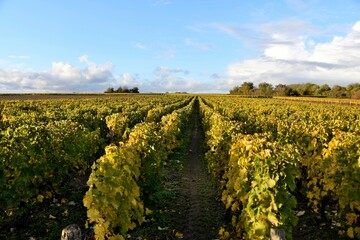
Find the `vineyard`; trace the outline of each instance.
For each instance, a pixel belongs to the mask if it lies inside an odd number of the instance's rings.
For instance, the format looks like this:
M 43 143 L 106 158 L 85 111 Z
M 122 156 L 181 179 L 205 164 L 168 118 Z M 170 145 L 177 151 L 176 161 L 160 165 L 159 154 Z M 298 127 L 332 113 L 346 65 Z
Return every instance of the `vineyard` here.
M 107 97 L 61 98 L 34 100 L 0 100 L 0 238 L 15 239 L 32 237 L 36 239 L 59 239 L 61 229 L 72 223 L 79 224 L 85 233 L 84 239 L 192 239 L 201 228 L 195 220 L 209 209 L 218 209 L 203 219 L 204 238 L 212 236 L 208 228 L 220 239 L 270 239 L 274 230 L 284 231 L 287 239 L 360 239 L 360 110 L 358 102 L 347 105 L 291 101 L 279 98 L 246 98 L 238 96 L 212 95 L 119 95 Z M 217 197 L 205 191 L 201 198 L 212 198 L 209 202 L 205 199 L 195 203 L 198 192 L 213 188 Z M 204 165 L 192 165 L 181 159 L 204 159 Z M 40 229 L 30 228 L 32 222 L 45 221 L 49 222 Z M 213 182 L 200 171 L 189 171 L 194 168 L 205 168 Z M 219 215 L 222 223 L 211 227 L 215 214 Z M 179 221 L 179 217 L 186 219 L 194 226 Z M 44 212 L 38 209 L 51 210 L 57 208 L 55 212 Z M 42 217 L 35 218 L 37 212 L 42 212 Z M 223 208 L 214 207 L 222 202 Z M 188 171 L 189 177 L 182 176 Z M 166 222 L 163 216 L 170 217 Z M 172 226 L 160 225 L 167 223 Z

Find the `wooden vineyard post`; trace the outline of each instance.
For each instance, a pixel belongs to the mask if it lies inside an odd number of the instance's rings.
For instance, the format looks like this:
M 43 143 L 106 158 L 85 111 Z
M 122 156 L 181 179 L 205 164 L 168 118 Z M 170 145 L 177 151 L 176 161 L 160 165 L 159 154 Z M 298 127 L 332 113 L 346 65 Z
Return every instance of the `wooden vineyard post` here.
M 283 240 L 287 239 L 285 237 L 285 230 L 280 228 L 271 228 L 270 231 L 270 239 L 273 240 Z
M 78 225 L 74 224 L 71 224 L 63 229 L 62 232 L 61 236 L 61 240 L 81 240 L 81 230 Z

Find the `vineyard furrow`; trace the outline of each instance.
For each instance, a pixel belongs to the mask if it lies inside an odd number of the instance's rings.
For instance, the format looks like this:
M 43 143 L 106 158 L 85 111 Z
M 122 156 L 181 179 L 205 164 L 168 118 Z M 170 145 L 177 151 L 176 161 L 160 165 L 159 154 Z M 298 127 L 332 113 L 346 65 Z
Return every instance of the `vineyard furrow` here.
M 201 240 L 216 239 L 218 234 L 218 230 L 224 221 L 223 216 L 224 209 L 220 202 L 217 201 L 218 197 L 217 184 L 208 173 L 206 163 L 204 152 L 204 133 L 201 125 L 199 113 L 198 101 L 195 106 L 195 111 L 193 115 L 192 126 L 190 136 L 190 144 L 184 165 L 184 171 L 182 179 L 181 192 L 182 197 L 179 199 L 186 199 L 178 203 L 178 204 L 183 206 L 181 212 L 182 212 L 184 239 L 197 239 Z

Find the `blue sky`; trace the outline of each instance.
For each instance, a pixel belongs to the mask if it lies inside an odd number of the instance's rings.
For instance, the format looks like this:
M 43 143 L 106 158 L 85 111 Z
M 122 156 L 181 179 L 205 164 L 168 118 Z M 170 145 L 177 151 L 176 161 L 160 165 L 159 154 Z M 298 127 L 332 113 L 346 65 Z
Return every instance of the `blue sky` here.
M 101 92 L 110 87 L 126 86 L 131 87 L 138 86 L 141 92 L 173 92 L 177 91 L 198 92 L 227 92 L 236 85 L 240 85 L 245 81 L 251 81 L 256 85 L 262 82 L 275 84 L 307 83 L 347 85 L 360 82 L 360 0 L 255 0 L 249 1 L 239 0 L 73 0 L 0 0 L 0 92 Z

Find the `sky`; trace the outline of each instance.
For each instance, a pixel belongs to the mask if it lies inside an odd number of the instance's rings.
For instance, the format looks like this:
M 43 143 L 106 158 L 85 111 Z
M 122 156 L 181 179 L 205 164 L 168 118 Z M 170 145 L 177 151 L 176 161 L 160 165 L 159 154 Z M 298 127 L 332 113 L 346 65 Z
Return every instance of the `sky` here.
M 255 86 L 262 82 L 274 84 L 310 83 L 347 86 L 352 83 L 360 83 L 360 0 L 165 0 L 0 0 L 0 93 L 75 92 L 102 92 L 111 87 L 116 88 L 120 86 L 137 87 L 143 92 L 228 93 L 230 89 L 245 82 L 253 82 Z

